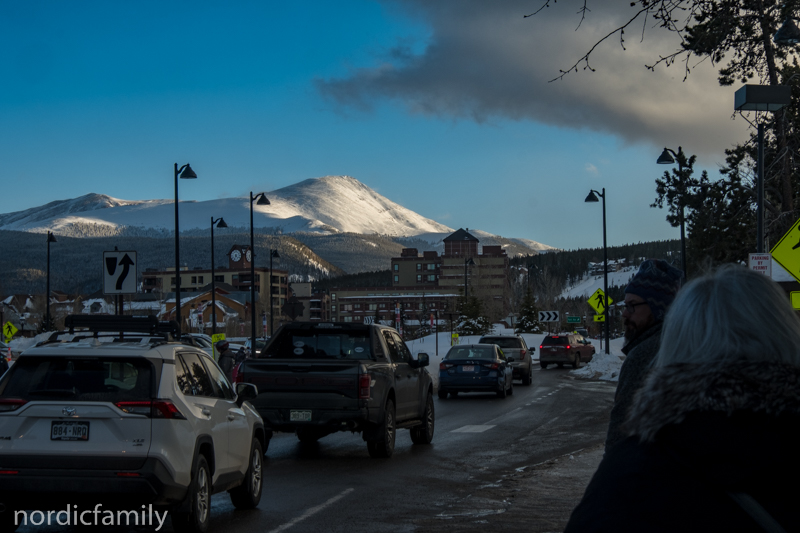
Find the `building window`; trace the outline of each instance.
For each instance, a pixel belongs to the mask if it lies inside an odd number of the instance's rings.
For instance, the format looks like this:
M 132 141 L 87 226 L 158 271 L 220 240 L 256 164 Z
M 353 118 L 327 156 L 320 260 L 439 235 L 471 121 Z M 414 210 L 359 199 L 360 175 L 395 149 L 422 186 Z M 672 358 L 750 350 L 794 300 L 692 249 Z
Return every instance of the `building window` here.
M 357 303 L 353 305 L 353 308 L 357 310 L 361 309 L 361 304 L 359 303 Z
M 336 313 L 336 305 L 332 305 L 331 307 L 331 311 L 332 313 Z
M 395 271 L 399 271 L 399 264 L 394 264 L 393 266 L 393 270 Z
M 421 283 L 423 280 L 422 275 L 417 275 L 416 278 L 417 283 Z
M 431 271 L 436 269 L 436 264 L 427 264 L 427 270 Z
M 197 282 L 197 277 L 195 276 L 191 276 L 191 282 L 192 284 L 196 284 Z
M 346 322 L 351 322 L 353 321 L 353 317 L 349 316 L 345 316 L 344 318 L 343 316 L 343 321 Z
M 380 303 L 379 306 L 381 309 L 385 309 L 386 307 L 386 303 Z
M 331 301 L 336 301 L 336 293 L 331 293 Z
M 171 284 L 174 285 L 176 284 L 176 279 L 177 278 L 173 277 L 171 279 Z
M 220 276 L 215 275 L 214 278 L 215 282 L 224 282 L 224 275 L 218 275 Z
M 431 282 L 435 282 L 436 280 L 436 275 L 434 274 L 432 274 L 427 276 L 427 281 Z
M 416 264 L 416 270 L 418 271 L 422 270 L 422 264 L 418 264 L 420 263 Z
M 399 277 L 398 275 L 394 275 L 394 283 L 399 283 Z
M 374 311 L 377 310 L 377 304 L 368 304 L 368 308 L 370 311 Z
M 204 282 L 204 277 L 202 276 L 198 276 L 198 282 L 199 284 L 203 284 Z

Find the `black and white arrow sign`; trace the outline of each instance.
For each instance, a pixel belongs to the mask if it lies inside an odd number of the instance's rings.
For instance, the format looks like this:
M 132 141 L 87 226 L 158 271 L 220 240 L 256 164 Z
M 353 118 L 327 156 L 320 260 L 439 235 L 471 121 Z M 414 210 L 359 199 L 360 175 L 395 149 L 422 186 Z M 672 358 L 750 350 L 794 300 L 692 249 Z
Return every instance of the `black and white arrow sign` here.
M 131 294 L 136 293 L 137 272 L 136 263 L 136 252 L 126 251 L 114 251 L 112 252 L 104 252 L 103 257 L 103 290 L 104 294 Z
M 560 315 L 558 311 L 539 311 L 539 322 L 558 322 L 560 319 Z

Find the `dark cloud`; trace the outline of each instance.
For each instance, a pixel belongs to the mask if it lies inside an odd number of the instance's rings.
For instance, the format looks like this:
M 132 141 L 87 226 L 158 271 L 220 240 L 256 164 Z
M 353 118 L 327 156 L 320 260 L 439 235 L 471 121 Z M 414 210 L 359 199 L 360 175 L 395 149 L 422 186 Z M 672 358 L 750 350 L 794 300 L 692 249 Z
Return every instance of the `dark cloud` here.
M 656 27 L 646 27 L 643 41 L 635 29 L 627 31 L 625 51 L 619 45 L 619 37 L 612 37 L 597 48 L 591 62 L 596 71 L 580 70 L 551 83 L 561 70 L 569 68 L 603 36 L 630 18 L 634 12 L 626 2 L 589 1 L 592 10 L 582 22 L 576 13 L 584 0 L 562 1 L 530 18 L 522 18 L 542 5 L 543 0 L 489 2 L 482 0 L 400 0 L 389 3 L 430 28 L 430 37 L 427 43 L 403 43 L 379 56 L 372 65 L 356 68 L 345 77 L 315 80 L 319 92 L 339 105 L 368 111 L 376 101 L 388 99 L 402 103 L 410 112 L 484 122 L 495 117 L 517 120 L 528 120 L 560 127 L 605 132 L 619 136 L 627 142 L 690 146 L 692 153 L 712 154 L 720 160 L 723 149 L 744 138 L 745 123 L 741 120 L 731 121 L 734 88 L 717 86 L 715 68 L 707 62 L 693 63 L 689 80 L 684 82 L 684 66 L 657 67 L 654 73 L 644 66 L 678 47 L 675 38 Z

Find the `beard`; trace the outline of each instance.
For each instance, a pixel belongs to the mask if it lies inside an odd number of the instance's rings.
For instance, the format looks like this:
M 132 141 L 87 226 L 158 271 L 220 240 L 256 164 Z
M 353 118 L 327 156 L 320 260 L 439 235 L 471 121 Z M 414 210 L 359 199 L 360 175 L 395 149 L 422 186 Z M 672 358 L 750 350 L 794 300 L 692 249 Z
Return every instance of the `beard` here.
M 652 326 L 655 322 L 655 321 L 651 314 L 645 321 L 639 324 L 629 319 L 624 320 L 624 334 L 625 346 L 640 336 Z

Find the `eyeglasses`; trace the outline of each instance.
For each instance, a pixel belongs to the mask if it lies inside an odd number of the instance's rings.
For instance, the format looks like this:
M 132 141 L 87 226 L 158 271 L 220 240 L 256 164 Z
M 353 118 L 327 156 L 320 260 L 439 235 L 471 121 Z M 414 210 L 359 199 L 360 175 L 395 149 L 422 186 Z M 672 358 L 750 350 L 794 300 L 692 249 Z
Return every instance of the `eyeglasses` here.
M 647 304 L 646 300 L 645 302 L 631 303 L 625 303 L 625 309 L 629 314 L 633 314 L 635 311 L 636 306 Z

